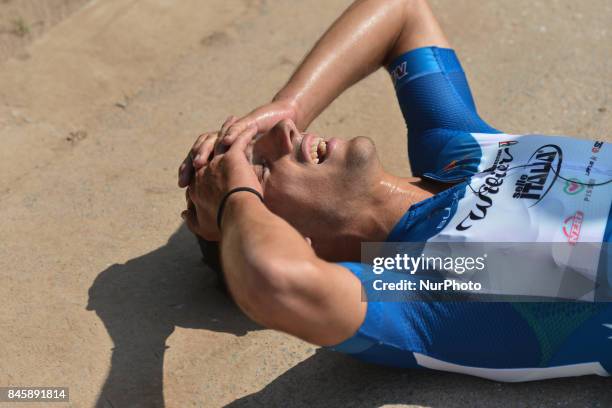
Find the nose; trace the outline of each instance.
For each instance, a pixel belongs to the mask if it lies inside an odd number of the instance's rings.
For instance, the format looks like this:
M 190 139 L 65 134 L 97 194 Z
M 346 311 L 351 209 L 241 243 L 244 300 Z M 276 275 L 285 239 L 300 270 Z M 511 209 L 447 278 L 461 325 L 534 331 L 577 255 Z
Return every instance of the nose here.
M 295 142 L 296 138 L 300 137 L 301 133 L 300 132 L 293 121 L 289 119 L 282 119 L 277 125 L 276 124 L 272 130 L 276 135 L 279 139 L 286 138 L 289 140 L 290 144 L 292 144 Z
M 301 135 L 293 121 L 286 119 L 276 124 L 272 129 L 258 140 L 256 146 L 258 151 L 276 156 L 276 158 L 285 155 L 294 153 L 294 145 Z

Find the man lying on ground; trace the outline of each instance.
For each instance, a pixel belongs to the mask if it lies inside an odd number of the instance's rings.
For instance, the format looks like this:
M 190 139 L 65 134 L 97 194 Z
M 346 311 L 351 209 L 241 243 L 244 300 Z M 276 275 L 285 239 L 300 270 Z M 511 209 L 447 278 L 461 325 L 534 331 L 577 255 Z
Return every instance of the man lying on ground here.
M 612 152 L 607 143 L 536 135 L 507 135 L 485 123 L 478 114 L 463 70 L 425 0 L 365 0 L 355 2 L 327 31 L 274 100 L 241 119 L 229 118 L 220 131 L 200 136 L 179 171 L 179 185 L 188 187 L 188 209 L 182 214 L 192 232 L 208 240 L 219 242 L 224 275 L 230 294 L 245 313 L 260 324 L 354 356 L 366 361 L 403 367 L 424 367 L 459 372 L 505 381 L 520 381 L 589 374 L 609 375 L 612 371 L 612 304 L 594 300 L 609 299 L 611 277 L 607 242 L 611 238 Z M 493 241 L 558 243 L 569 254 L 578 243 L 594 243 L 605 249 L 589 257 L 572 257 L 566 263 L 581 262 L 579 269 L 599 283 L 578 302 L 442 302 L 425 298 L 402 302 L 362 301 L 362 294 L 371 295 L 372 266 L 360 263 L 362 242 L 399 242 L 486 242 Z M 371 139 L 360 137 L 347 140 L 320 137 L 303 131 L 341 92 L 384 65 L 392 76 L 408 130 L 409 156 L 414 178 L 398 177 L 383 171 Z M 549 263 L 551 254 L 537 262 Z

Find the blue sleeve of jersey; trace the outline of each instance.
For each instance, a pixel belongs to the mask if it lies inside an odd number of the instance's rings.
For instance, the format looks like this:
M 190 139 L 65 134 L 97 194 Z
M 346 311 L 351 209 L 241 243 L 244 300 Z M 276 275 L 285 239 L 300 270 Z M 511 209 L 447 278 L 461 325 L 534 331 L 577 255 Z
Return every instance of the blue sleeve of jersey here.
M 435 47 L 426 47 L 412 50 L 402 55 L 389 65 L 388 69 L 393 79 L 400 106 L 410 132 L 421 132 L 433 129 L 445 129 L 484 133 L 497 133 L 497 131 L 484 122 L 478 114 L 465 74 L 457 57 L 453 50 Z
M 484 303 L 474 302 L 390 301 L 369 301 L 365 319 L 358 331 L 350 338 L 330 349 L 349 354 L 365 362 L 401 367 L 420 367 L 417 361 L 419 354 L 464 367 L 481 367 L 491 369 L 530 369 L 597 362 L 608 372 L 612 372 L 612 350 L 610 346 L 612 331 L 612 303 L 516 303 L 500 302 Z M 387 279 L 382 275 L 374 274 L 370 265 L 355 263 L 341 263 L 360 279 L 367 294 L 374 279 Z
M 380 300 L 382 301 L 369 301 L 365 320 L 356 334 L 333 349 L 353 356 L 361 360 L 374 363 L 399 367 L 418 367 L 416 360 L 415 353 L 421 354 L 464 365 L 512 368 L 537 364 L 540 357 L 537 340 L 529 326 L 512 308 L 509 303 L 487 303 L 412 301 Z M 388 282 L 396 279 L 385 272 L 382 276 L 374 274 L 370 265 L 355 263 L 342 264 L 358 277 L 364 286 L 365 293 L 377 298 L 372 289 L 373 280 L 382 279 Z M 504 322 L 504 327 L 499 326 L 500 317 Z M 404 279 L 411 277 L 403 274 Z
M 467 136 L 471 133 L 501 133 L 490 126 L 478 115 L 466 76 L 454 51 L 450 49 L 434 47 L 426 47 L 412 50 L 400 56 L 387 67 L 394 83 L 399 104 L 407 125 L 410 162 L 414 175 L 421 175 L 426 172 L 436 173 L 443 169 L 431 163 L 450 140 Z

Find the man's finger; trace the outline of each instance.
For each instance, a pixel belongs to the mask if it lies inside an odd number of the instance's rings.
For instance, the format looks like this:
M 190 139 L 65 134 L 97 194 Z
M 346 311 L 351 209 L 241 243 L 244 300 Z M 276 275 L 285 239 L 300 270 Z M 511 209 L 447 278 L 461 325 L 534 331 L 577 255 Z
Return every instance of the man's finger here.
M 251 117 L 251 115 L 247 115 L 247 116 L 231 125 L 227 130 L 222 139 L 222 143 L 226 145 L 230 145 L 234 143 L 238 136 L 251 126 L 256 126 L 255 121 Z M 255 134 L 257 131 L 255 128 Z
M 194 182 L 193 184 L 192 182 L 187 188 L 186 190 L 186 194 L 188 202 L 188 204 L 190 200 L 193 204 L 195 201 L 196 195 Z
M 192 146 L 190 150 L 190 155 L 191 153 L 192 158 L 195 158 L 197 152 L 200 148 L 206 141 L 211 133 L 204 133 L 198 136 L 198 137 Z
M 215 143 L 217 139 L 216 137 L 210 137 L 199 145 L 198 149 L 195 152 L 194 160 L 193 161 L 193 165 L 196 171 L 207 164 L 214 147 Z
M 197 138 L 192 147 L 189 154 L 192 159 L 192 165 L 194 161 L 199 161 L 200 157 L 199 152 L 203 145 L 205 144 L 209 137 L 209 133 L 204 133 Z
M 186 200 L 187 210 L 194 210 L 195 212 L 195 205 L 189 194 L 189 189 L 186 189 L 185 192 Z
M 255 125 L 251 125 L 245 129 L 235 140 L 229 149 L 229 151 L 244 151 L 252 139 L 256 136 L 257 132 L 257 128 Z
M 220 138 L 215 141 L 214 149 L 213 154 L 216 155 L 222 154 L 228 151 L 229 146 L 223 143 L 221 138 Z
M 179 187 L 183 188 L 189 185 L 194 170 L 191 157 L 188 155 L 180 166 L 178 172 L 178 183 Z
M 224 137 L 226 134 L 228 130 L 238 119 L 238 118 L 232 115 L 230 115 L 223 124 L 220 131 L 220 137 Z
M 186 187 L 190 183 L 192 175 L 194 171 L 193 162 L 197 155 L 197 151 L 201 145 L 201 144 L 205 142 L 207 135 L 206 133 L 199 135 L 194 144 L 190 150 L 187 156 L 179 168 L 179 172 L 178 183 L 179 187 Z

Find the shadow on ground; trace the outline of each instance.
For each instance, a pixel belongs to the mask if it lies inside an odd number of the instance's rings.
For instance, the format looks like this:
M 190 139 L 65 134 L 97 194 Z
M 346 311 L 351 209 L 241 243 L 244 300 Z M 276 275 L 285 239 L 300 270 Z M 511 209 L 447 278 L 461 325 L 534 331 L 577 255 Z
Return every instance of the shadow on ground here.
M 114 343 L 109 374 L 100 392 L 96 407 L 163 407 L 163 365 L 167 339 L 176 327 L 200 329 L 231 333 L 239 337 L 259 328 L 242 314 L 217 286 L 217 280 L 212 271 L 207 269 L 199 259 L 199 248 L 193 235 L 183 226 L 168 240 L 167 244 L 154 251 L 129 261 L 125 264 L 116 264 L 103 271 L 97 276 L 90 289 L 87 309 L 95 311 L 104 324 Z
M 176 326 L 225 332 L 239 336 L 260 328 L 245 317 L 218 288 L 215 275 L 198 261 L 199 248 L 193 236 L 183 226 L 169 240 L 165 246 L 121 265 L 113 265 L 99 274 L 90 288 L 88 310 L 94 310 L 103 322 L 114 343 L 109 374 L 100 392 L 96 407 L 163 407 L 163 365 L 167 339 Z M 523 384 L 502 384 L 454 374 L 412 370 L 398 370 L 364 364 L 342 355 L 321 349 L 313 356 L 293 367 L 259 391 L 234 401 L 228 407 L 379 407 L 386 404 L 402 404 L 444 407 L 534 406 L 545 407 L 571 406 L 612 407 L 612 380 L 594 377 L 574 378 Z
M 228 404 L 225 408 L 272 407 L 356 407 L 371 408 L 399 404 L 446 408 L 505 407 L 594 407 L 602 408 L 612 406 L 612 379 L 593 376 L 518 384 L 503 384 L 462 375 L 422 370 L 407 370 L 393 369 L 365 364 L 333 352 L 321 349 L 317 353 L 289 370 L 259 391 Z

